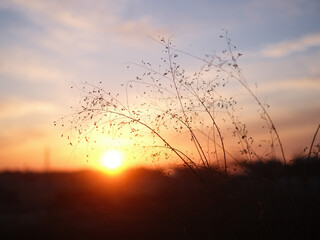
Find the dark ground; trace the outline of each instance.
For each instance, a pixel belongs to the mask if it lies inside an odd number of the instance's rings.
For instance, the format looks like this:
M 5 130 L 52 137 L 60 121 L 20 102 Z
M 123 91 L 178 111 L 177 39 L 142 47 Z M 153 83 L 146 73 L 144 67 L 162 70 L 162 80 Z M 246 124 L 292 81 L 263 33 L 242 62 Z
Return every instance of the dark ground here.
M 278 162 L 260 163 L 245 165 L 246 173 L 241 175 L 225 177 L 212 172 L 201 171 L 202 183 L 186 169 L 176 169 L 172 175 L 165 175 L 155 170 L 133 169 L 113 178 L 96 172 L 52 173 L 34 173 L 4 172 L 0 174 L 0 239 L 75 239 L 79 240 L 86 239 L 193 239 L 320 239 L 320 159 L 311 161 L 299 160 L 289 166 L 283 166 Z

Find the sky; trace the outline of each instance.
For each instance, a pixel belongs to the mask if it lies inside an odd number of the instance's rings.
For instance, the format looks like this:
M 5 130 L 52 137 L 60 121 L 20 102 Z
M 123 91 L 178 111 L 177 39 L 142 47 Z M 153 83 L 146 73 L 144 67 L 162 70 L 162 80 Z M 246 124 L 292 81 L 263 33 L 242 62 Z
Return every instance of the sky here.
M 61 117 L 70 113 L 70 106 L 74 106 L 80 98 L 79 92 L 70 90 L 70 86 L 86 81 L 93 82 L 103 81 L 103 87 L 111 91 L 121 91 L 118 85 L 135 77 L 135 70 L 130 71 L 126 70 L 127 62 L 140 62 L 143 58 L 155 62 L 161 57 L 162 51 L 161 45 L 153 39 L 171 36 L 178 48 L 198 56 L 213 51 L 219 51 L 224 47 L 219 36 L 223 29 L 227 29 L 233 42 L 243 54 L 240 63 L 247 80 L 251 86 L 258 84 L 258 97 L 271 106 L 270 112 L 282 138 L 287 156 L 293 156 L 303 153 L 304 147 L 309 146 L 320 119 L 320 2 L 316 0 L 236 0 L 212 1 L 164 0 L 160 1 L 144 0 L 63 0 L 0 0 L 0 170 L 42 170 L 47 168 L 54 169 L 74 169 L 91 165 L 82 157 L 82 152 L 68 146 L 68 142 L 60 137 L 62 130 L 53 126 L 53 122 Z

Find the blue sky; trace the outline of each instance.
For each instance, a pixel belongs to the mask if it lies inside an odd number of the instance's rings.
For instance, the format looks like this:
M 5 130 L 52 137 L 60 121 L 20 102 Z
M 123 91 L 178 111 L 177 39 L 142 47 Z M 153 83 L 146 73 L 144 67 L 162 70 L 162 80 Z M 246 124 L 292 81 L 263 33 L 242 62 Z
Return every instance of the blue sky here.
M 286 140 L 286 146 L 289 155 L 298 154 L 311 141 L 312 135 L 320 120 L 320 2 L 316 0 L 290 0 L 204 1 L 164 0 L 160 1 L 130 0 L 109 1 L 69 0 L 62 1 L 18 0 L 0 0 L 0 148 L 0 168 L 32 168 L 41 166 L 44 151 L 49 145 L 52 150 L 53 165 L 57 167 L 78 165 L 79 161 L 67 161 L 70 150 L 63 141 L 59 139 L 59 130 L 52 128 L 52 122 L 68 111 L 69 106 L 75 104 L 79 98 L 78 93 L 70 91 L 70 84 L 85 81 L 103 81 L 105 88 L 117 91 L 119 84 L 134 77 L 134 72 L 127 71 L 125 61 L 138 62 L 142 59 L 157 61 L 161 55 L 161 46 L 151 39 L 160 36 L 173 36 L 175 43 L 179 48 L 200 56 L 213 50 L 218 51 L 225 47 L 219 36 L 222 28 L 227 29 L 233 41 L 244 55 L 240 62 L 249 84 L 259 84 L 259 96 L 272 106 L 271 111 Z M 32 156 L 33 160 L 26 159 L 26 155 Z

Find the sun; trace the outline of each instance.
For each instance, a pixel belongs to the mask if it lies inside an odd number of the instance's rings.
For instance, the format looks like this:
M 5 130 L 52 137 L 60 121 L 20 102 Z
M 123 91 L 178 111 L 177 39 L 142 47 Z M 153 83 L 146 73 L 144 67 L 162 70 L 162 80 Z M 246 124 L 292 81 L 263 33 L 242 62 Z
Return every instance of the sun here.
M 103 155 L 102 158 L 101 162 L 103 167 L 109 172 L 114 172 L 114 173 L 121 169 L 121 168 L 123 164 L 123 156 L 122 152 L 115 150 L 110 150 Z

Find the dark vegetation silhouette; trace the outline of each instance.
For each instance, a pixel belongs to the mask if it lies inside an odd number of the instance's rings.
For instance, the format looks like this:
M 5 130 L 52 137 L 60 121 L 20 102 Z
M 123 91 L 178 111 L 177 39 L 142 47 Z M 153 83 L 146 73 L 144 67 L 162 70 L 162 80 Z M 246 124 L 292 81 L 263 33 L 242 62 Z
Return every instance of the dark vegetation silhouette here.
M 103 89 L 103 85 L 87 82 L 72 87 L 80 90 L 83 97 L 71 115 L 64 117 L 55 123 L 67 128 L 63 135 L 74 149 L 84 141 L 89 147 L 87 157 L 90 162 L 90 149 L 95 147 L 98 134 L 115 139 L 128 138 L 133 140 L 132 160 L 142 158 L 160 163 L 164 161 L 176 163 L 175 167 L 165 171 L 158 169 L 131 169 L 118 176 L 111 177 L 95 172 L 59 173 L 1 173 L 0 178 L 0 207 L 1 235 L 11 239 L 195 239 L 319 239 L 318 221 L 320 214 L 320 165 L 319 158 L 320 148 L 317 142 L 319 126 L 316 130 L 310 145 L 301 156 L 287 161 L 280 136 L 269 111 L 269 106 L 258 98 L 257 90 L 249 85 L 243 74 L 238 62 L 242 55 L 232 43 L 226 31 L 221 37 L 226 43 L 226 49 L 219 54 L 214 52 L 201 58 L 176 48 L 170 39 L 160 38 L 159 42 L 164 48 L 160 64 L 152 64 L 148 61 L 127 64 L 130 70 L 133 66 L 138 73 L 136 77 L 123 85 L 126 95 L 122 96 Z M 258 137 L 248 118 L 256 111 L 257 123 L 265 133 L 263 139 Z M 195 71 L 181 67 L 190 60 Z
M 70 173 L 54 172 L 49 173 L 17 172 L 5 172 L 0 174 L 0 239 L 173 239 L 319 239 L 320 194 L 320 159 L 311 158 L 308 162 L 304 159 L 297 159 L 292 163 L 285 165 L 278 161 L 243 163 L 247 173 L 224 176 L 213 170 L 209 176 L 204 169 L 199 172 L 205 181 L 211 183 L 210 193 L 190 170 L 184 167 L 175 169 L 168 175 L 157 169 L 131 169 L 118 176 L 110 176 L 97 172 L 86 171 Z
M 276 159 L 279 152 L 284 164 L 287 164 L 282 142 L 277 129 L 268 110 L 269 105 L 262 102 L 246 80 L 237 61 L 242 55 L 232 43 L 227 32 L 219 37 L 226 41 L 226 49 L 219 54 L 215 53 L 208 54 L 201 58 L 176 48 L 170 39 L 161 38 L 159 42 L 163 47 L 164 56 L 159 64 L 154 65 L 147 61 L 143 61 L 139 64 L 130 62 L 127 67 L 134 66 L 141 70 L 134 79 L 122 85 L 125 89 L 125 96 L 107 91 L 102 87 L 102 81 L 98 84 L 86 82 L 80 85 L 71 86 L 78 88 L 81 92 L 83 97 L 79 102 L 80 106 L 74 109 L 74 113 L 54 123 L 64 125 L 67 120 L 68 131 L 62 135 L 67 138 L 71 146 L 78 145 L 82 140 L 93 146 L 97 140 L 96 133 L 116 139 L 129 138 L 134 142 L 134 152 L 144 152 L 145 158 L 157 161 L 167 160 L 173 162 L 179 161 L 197 175 L 199 170 L 205 168 L 209 171 L 213 166 L 227 176 L 229 163 L 237 161 L 239 156 L 234 157 L 235 151 L 229 151 L 237 146 L 242 158 L 249 162 L 271 158 Z M 244 117 L 247 113 L 253 116 L 252 111 L 256 111 L 261 125 L 265 130 L 264 139 L 256 139 Z M 194 65 L 199 67 L 194 72 L 184 69 L 182 65 L 185 59 L 194 61 Z M 252 99 L 256 107 L 250 109 L 248 102 L 248 97 Z M 90 154 L 86 155 L 90 160 Z M 182 55 L 182 64 L 180 59 Z

